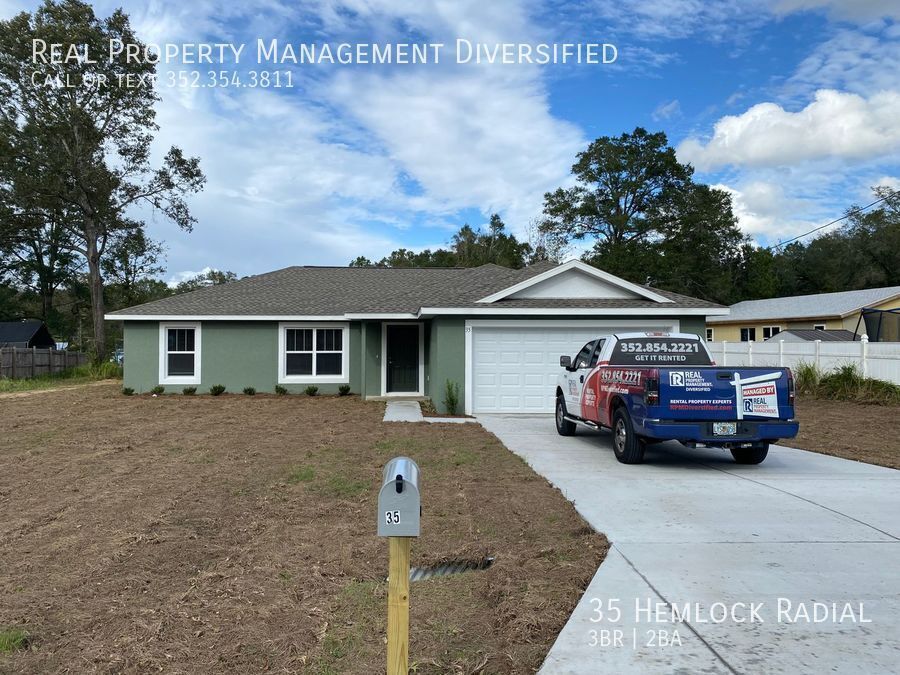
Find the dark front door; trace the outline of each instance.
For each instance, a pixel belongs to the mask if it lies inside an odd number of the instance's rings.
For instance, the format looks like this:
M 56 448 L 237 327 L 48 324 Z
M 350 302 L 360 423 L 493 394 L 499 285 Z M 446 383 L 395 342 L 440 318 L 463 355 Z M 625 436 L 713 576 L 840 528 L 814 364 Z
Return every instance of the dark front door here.
M 414 393 L 418 391 L 419 379 L 419 326 L 415 324 L 387 324 L 386 329 L 386 392 L 391 393 L 407 392 Z

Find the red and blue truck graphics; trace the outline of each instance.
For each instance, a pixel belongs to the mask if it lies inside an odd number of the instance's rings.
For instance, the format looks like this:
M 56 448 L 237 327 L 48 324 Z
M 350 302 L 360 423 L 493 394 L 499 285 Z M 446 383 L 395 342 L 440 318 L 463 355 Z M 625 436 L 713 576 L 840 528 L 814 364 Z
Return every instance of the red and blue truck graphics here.
M 702 340 L 695 334 L 650 332 L 603 336 L 588 342 L 575 357 L 563 356 L 559 361 L 564 370 L 557 382 L 556 422 L 559 433 L 571 436 L 578 424 L 594 428 L 606 427 L 613 430 L 613 446 L 617 458 L 626 463 L 637 463 L 643 460 L 645 445 L 658 441 L 677 440 L 690 447 L 700 445 L 728 448 L 737 462 L 750 464 L 764 461 L 771 442 L 796 436 L 799 424 L 794 420 L 794 383 L 790 369 L 774 367 L 717 367 Z

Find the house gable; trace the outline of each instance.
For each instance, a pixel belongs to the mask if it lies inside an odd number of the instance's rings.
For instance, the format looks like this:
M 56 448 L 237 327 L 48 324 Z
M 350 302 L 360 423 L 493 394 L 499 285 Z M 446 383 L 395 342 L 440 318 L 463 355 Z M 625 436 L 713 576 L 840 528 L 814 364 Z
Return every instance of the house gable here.
M 530 278 L 479 300 L 478 303 L 491 303 L 505 299 L 571 299 L 650 300 L 661 303 L 673 302 L 664 296 L 593 267 L 579 261 L 571 261 Z

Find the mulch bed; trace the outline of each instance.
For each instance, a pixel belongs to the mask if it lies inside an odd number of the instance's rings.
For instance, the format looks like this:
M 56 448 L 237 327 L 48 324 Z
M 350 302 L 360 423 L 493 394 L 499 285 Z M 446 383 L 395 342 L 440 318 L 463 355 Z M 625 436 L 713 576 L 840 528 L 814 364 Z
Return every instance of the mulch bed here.
M 390 424 L 381 422 L 384 406 L 350 397 L 123 397 L 115 384 L 4 400 L 0 428 L 0 627 L 24 627 L 30 634 L 31 648 L 0 658 L 0 672 L 240 672 L 377 673 L 384 669 L 387 544 L 375 535 L 376 492 L 383 464 L 394 455 L 412 455 L 421 467 L 424 511 L 421 537 L 413 542 L 412 565 L 425 566 L 456 558 L 496 557 L 496 563 L 486 570 L 412 584 L 410 660 L 418 673 L 525 673 L 536 671 L 608 549 L 606 539 L 588 528 L 564 497 L 477 424 Z

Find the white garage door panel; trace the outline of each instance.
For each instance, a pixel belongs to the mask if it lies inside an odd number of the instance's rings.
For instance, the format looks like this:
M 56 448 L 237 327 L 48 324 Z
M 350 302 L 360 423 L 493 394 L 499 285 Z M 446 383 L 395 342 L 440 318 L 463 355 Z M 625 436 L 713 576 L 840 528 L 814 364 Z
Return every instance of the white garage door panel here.
M 563 354 L 575 355 L 580 348 L 591 339 L 608 334 L 649 330 L 672 330 L 675 326 L 633 327 L 597 324 L 587 327 L 561 327 L 548 324 L 529 327 L 506 326 L 502 327 L 472 326 L 472 396 L 473 412 L 528 413 L 547 413 L 553 411 L 556 378 L 559 372 L 559 356 Z

